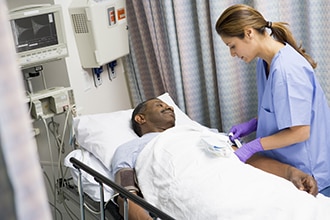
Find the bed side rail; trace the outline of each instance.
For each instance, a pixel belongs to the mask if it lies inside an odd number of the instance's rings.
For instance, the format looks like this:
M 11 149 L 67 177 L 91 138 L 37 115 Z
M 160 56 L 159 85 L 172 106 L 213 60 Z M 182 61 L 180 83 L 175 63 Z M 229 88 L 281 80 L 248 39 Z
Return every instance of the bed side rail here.
M 123 198 L 125 203 L 124 206 L 126 214 L 124 214 L 124 219 L 128 219 L 127 214 L 128 203 L 127 200 L 128 199 L 132 201 L 146 210 L 150 213 L 156 218 L 159 218 L 165 220 L 174 220 L 174 218 L 168 215 L 152 205 L 140 197 L 133 194 L 124 188 L 112 181 L 110 179 L 99 173 L 90 167 L 73 157 L 71 157 L 70 160 L 74 167 L 80 171 L 80 169 L 85 171 L 87 173 L 94 177 L 95 181 L 96 181 L 100 184 L 101 190 L 102 195 L 103 193 L 103 184 L 105 184 L 112 188 L 113 190 L 117 191 L 122 198 Z M 81 215 L 84 216 L 83 209 L 82 205 L 81 208 Z M 80 202 L 83 203 L 83 201 Z

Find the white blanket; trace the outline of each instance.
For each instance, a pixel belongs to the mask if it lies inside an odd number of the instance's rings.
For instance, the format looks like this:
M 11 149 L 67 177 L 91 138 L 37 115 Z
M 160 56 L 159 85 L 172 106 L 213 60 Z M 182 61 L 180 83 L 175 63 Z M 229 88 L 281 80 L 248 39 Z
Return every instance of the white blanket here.
M 227 157 L 217 156 L 206 150 L 201 143 L 201 137 L 207 135 L 213 136 L 218 134 L 192 127 L 176 127 L 161 133 L 148 144 L 138 157 L 136 168 L 139 185 L 146 200 L 161 210 L 167 213 L 176 219 L 183 220 L 194 219 L 231 219 L 235 220 L 240 219 L 262 220 L 269 219 L 289 220 L 314 219 L 330 219 L 330 199 L 321 195 L 316 198 L 298 189 L 290 182 L 240 162 L 233 152 Z

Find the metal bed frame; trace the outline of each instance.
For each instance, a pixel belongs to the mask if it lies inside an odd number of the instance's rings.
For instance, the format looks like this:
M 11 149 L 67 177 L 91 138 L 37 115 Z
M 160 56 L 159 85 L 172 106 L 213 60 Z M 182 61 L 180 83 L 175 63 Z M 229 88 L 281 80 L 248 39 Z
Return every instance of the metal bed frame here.
M 77 186 L 72 182 L 68 181 L 65 185 L 61 187 L 59 193 L 64 196 L 62 196 L 62 200 L 68 200 L 79 207 L 80 205 L 80 193 Z M 93 219 L 99 219 L 101 214 L 100 206 L 100 202 L 94 201 L 90 196 L 85 193 L 84 194 L 84 200 L 85 204 L 87 207 L 86 211 L 88 211 L 88 213 L 92 218 Z M 104 215 L 106 220 L 123 220 L 122 216 L 119 213 L 119 209 L 117 205 L 111 200 L 106 203 L 105 204 L 104 211 Z
M 94 177 L 95 181 L 99 183 L 100 193 L 100 203 L 99 201 L 100 219 L 105 220 L 106 215 L 104 207 L 105 203 L 104 204 L 103 184 L 104 184 L 110 187 L 115 191 L 118 192 L 119 196 L 123 198 L 124 202 L 124 214 L 123 219 L 128 220 L 128 200 L 132 201 L 143 208 L 150 213 L 151 216 L 155 219 L 174 220 L 174 218 L 163 212 L 149 203 L 142 199 L 142 198 L 131 193 L 127 190 L 109 179 L 83 163 L 75 158 L 71 156 L 70 161 L 77 170 L 78 170 L 80 183 L 81 182 L 82 176 L 81 170 L 85 171 L 85 172 Z M 85 220 L 85 210 L 84 203 L 86 199 L 84 193 L 79 193 L 79 199 L 81 220 Z M 79 191 L 83 192 L 83 188 L 82 184 L 79 184 Z

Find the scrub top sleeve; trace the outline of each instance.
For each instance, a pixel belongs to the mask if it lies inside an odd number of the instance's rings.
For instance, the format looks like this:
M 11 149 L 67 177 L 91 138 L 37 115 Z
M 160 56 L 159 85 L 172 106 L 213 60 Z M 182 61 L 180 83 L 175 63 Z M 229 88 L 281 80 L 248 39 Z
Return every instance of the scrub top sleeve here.
M 313 87 L 306 73 L 288 72 L 282 73 L 278 71 L 274 74 L 273 89 L 273 100 L 275 113 L 278 126 L 279 130 L 286 128 L 294 126 L 303 125 L 310 125 L 311 118 L 312 106 Z

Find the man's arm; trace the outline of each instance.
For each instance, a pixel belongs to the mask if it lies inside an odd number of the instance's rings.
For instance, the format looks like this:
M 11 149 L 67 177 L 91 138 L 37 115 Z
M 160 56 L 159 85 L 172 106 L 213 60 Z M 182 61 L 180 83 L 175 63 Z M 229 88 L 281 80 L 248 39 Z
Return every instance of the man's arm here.
M 128 201 L 128 219 L 133 220 L 152 220 L 152 217 L 141 207 L 133 202 L 129 200 Z M 119 207 L 119 211 L 122 216 L 124 216 L 124 201 L 119 195 L 117 202 Z M 132 193 L 136 195 L 137 195 L 137 193 L 132 191 L 129 191 Z
M 311 176 L 292 166 L 287 164 L 285 164 L 271 158 L 269 158 L 259 154 L 254 154 L 251 158 L 246 161 L 246 163 L 269 173 L 271 173 L 286 179 L 290 181 L 299 189 L 307 192 L 315 196 L 318 194 L 318 189 L 317 184 L 314 178 Z
M 115 182 L 126 189 L 130 192 L 138 196 L 139 188 L 136 182 L 135 173 L 134 169 L 128 168 L 121 168 L 115 175 Z M 133 202 L 128 200 L 128 216 L 130 220 L 150 220 L 152 219 L 150 215 L 141 207 Z M 122 216 L 124 215 L 124 201 L 119 195 L 117 202 L 119 207 L 119 211 Z

